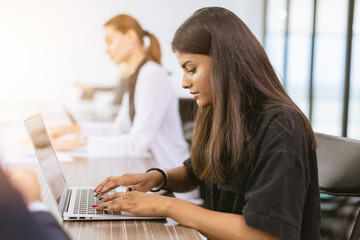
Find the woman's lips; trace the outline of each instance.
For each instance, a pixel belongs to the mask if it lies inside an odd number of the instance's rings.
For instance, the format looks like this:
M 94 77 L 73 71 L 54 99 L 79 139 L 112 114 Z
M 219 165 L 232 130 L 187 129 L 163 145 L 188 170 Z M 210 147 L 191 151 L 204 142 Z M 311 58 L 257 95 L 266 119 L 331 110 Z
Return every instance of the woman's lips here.
M 192 98 L 196 100 L 199 96 L 199 93 L 197 92 L 190 92 L 190 94 L 194 97 Z

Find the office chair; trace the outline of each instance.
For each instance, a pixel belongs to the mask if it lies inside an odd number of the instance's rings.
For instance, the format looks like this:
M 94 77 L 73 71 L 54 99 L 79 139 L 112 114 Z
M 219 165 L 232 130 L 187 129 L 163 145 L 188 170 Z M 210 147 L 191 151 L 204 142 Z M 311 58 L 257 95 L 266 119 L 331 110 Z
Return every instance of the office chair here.
M 352 140 L 347 138 L 339 137 L 316 133 L 316 137 L 318 146 L 317 153 L 319 176 L 321 211 L 321 225 L 320 240 L 360 240 L 360 160 L 360 141 Z
M 195 100 L 188 98 L 180 98 L 179 101 L 179 108 L 182 125 L 184 136 L 186 141 L 187 141 L 190 145 L 192 136 L 194 125 L 194 121 L 195 115 L 197 108 L 197 104 Z

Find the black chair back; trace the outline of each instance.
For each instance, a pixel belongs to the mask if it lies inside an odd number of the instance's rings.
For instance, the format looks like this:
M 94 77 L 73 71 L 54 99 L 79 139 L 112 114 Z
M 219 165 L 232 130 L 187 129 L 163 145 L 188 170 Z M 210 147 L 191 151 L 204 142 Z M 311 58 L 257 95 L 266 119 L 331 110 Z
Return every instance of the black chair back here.
M 317 154 L 319 173 L 319 177 L 321 208 L 322 214 L 320 240 L 360 240 L 360 196 L 360 141 L 353 140 L 345 138 L 316 133 L 316 136 L 318 145 Z

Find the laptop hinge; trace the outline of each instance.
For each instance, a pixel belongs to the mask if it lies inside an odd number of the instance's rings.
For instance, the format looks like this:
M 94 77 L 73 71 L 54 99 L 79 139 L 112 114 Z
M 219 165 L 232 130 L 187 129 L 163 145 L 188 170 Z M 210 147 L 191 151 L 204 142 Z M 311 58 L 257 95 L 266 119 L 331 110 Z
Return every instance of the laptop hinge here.
M 66 200 L 64 204 L 64 211 L 62 212 L 68 212 L 70 202 L 70 198 L 72 193 L 72 190 L 70 189 L 67 191 Z

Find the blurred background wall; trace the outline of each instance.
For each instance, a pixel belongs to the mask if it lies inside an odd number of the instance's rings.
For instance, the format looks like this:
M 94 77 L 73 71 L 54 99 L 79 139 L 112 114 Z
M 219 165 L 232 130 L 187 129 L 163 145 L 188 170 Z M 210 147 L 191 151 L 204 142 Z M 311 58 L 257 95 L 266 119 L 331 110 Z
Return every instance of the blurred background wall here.
M 221 6 L 229 9 L 239 16 L 249 26 L 266 50 L 272 63 L 289 94 L 309 118 L 315 131 L 336 135 L 360 139 L 360 0 L 211 0 L 203 1 L 185 0 L 181 1 L 155 0 L 148 1 L 142 0 L 125 1 L 121 0 L 105 0 L 101 1 L 89 0 L 31 0 L 0 0 L 0 124 L 22 120 L 31 114 L 50 106 L 53 113 L 59 110 L 64 102 L 75 102 L 79 100 L 80 91 L 72 85 L 76 81 L 91 85 L 106 86 L 113 85 L 116 80 L 117 68 L 105 53 L 103 25 L 110 18 L 121 13 L 129 14 L 137 18 L 143 27 L 158 37 L 162 47 L 164 67 L 171 73 L 171 79 L 180 97 L 188 97 L 187 92 L 181 89 L 181 80 L 182 72 L 170 47 L 172 38 L 178 26 L 197 9 L 207 6 Z
M 178 92 L 179 96 L 188 96 L 187 92 L 181 89 L 181 83 L 182 71 L 178 65 L 176 57 L 171 50 L 171 40 L 178 26 L 196 10 L 206 6 L 220 6 L 230 9 L 245 21 L 262 42 L 263 36 L 263 0 L 228 0 L 220 1 L 213 0 L 201 1 L 187 0 L 179 1 L 157 0 L 134 0 L 130 1 L 118 0 L 60 0 L 0 0 L 0 110 L 1 116 L 0 122 L 22 119 L 30 113 L 38 111 L 36 106 L 55 104 L 61 105 L 63 101 L 71 102 L 79 99 L 79 89 L 74 88 L 73 83 L 77 81 L 90 85 L 104 86 L 113 85 L 116 80 L 117 69 L 105 52 L 105 46 L 103 24 L 112 17 L 122 13 L 129 14 L 138 19 L 144 29 L 155 34 L 159 39 L 162 49 L 162 61 L 164 66 L 171 74 L 171 79 Z
M 163 55 L 163 63 L 166 69 L 172 72 L 172 79 L 179 89 L 181 77 L 177 73 L 181 73 L 175 56 L 171 50 L 171 40 L 178 26 L 197 9 L 206 6 L 223 6 L 233 11 L 245 21 L 262 40 L 262 27 L 262 1 L 249 1 L 245 0 L 233 1 L 193 1 L 189 0 L 181 1 L 155 0 L 149 1 L 139 0 L 131 1 L 107 0 L 103 1 L 87 0 L 66 0 L 62 1 L 50 0 L 15 1 L 9 0 L 0 0 L 0 27 L 1 31 L 0 44 L 0 65 L 1 69 L 0 76 L 2 84 L 0 92 L 0 100 L 22 101 L 26 100 L 37 101 L 48 100 L 58 94 L 58 87 L 77 80 L 90 84 L 111 84 L 115 79 L 116 70 L 114 65 L 105 53 L 105 48 L 103 24 L 112 17 L 121 13 L 129 14 L 138 19 L 143 28 L 153 33 L 160 39 Z

